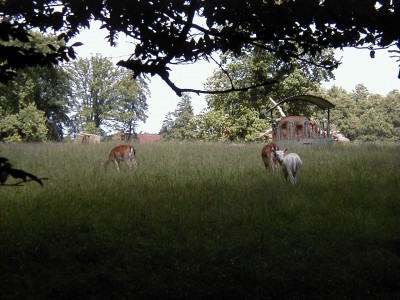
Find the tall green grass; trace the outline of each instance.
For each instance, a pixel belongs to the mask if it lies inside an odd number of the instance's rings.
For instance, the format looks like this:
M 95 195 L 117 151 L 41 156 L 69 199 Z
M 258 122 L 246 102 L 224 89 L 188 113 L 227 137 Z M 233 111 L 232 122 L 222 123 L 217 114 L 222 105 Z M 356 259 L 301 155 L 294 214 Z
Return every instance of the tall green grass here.
M 396 145 L 334 145 L 327 147 L 295 147 L 288 150 L 298 153 L 304 162 L 297 186 L 287 184 L 280 169 L 274 174 L 266 171 L 261 160 L 261 144 L 161 143 L 137 146 L 138 168 L 131 172 L 123 163 L 119 175 L 111 164 L 105 171 L 100 168 L 100 162 L 105 159 L 113 144 L 95 145 L 59 144 L 27 144 L 1 145 L 1 156 L 8 157 L 15 167 L 48 179 L 42 187 L 32 181 L 19 186 L 0 186 L 0 299 L 147 299 L 151 297 L 181 299 L 320 299 L 369 298 L 392 299 L 400 296 L 400 225 L 399 221 L 400 187 L 400 147 Z M 13 178 L 6 183 L 16 183 Z

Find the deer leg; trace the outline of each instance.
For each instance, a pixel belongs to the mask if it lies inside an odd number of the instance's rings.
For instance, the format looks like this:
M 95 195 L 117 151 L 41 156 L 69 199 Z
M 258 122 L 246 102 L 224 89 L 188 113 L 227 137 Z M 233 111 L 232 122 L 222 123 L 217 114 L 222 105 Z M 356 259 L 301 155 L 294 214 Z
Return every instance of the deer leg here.
M 118 172 L 120 172 L 119 164 L 118 160 L 114 160 L 115 165 Z
M 132 166 L 132 163 L 130 159 L 125 159 L 125 161 L 131 170 Z

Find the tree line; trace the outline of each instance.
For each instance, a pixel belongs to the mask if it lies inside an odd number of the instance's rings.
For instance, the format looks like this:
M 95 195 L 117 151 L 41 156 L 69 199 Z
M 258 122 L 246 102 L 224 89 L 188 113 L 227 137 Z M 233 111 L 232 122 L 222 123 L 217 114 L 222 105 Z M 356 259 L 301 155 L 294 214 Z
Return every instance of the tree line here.
M 145 120 L 147 87 L 142 75 L 159 76 L 179 96 L 186 92 L 206 93 L 209 109 L 201 116 L 196 116 L 195 132 L 203 139 L 223 133 L 227 139 L 254 140 L 255 133 L 266 126 L 263 114 L 269 98 L 281 100 L 286 92 L 292 95 L 304 90 L 316 94 L 325 92 L 317 88 L 319 82 L 341 64 L 328 53 L 334 49 L 349 47 L 369 49 L 371 58 L 375 57 L 377 50 L 388 49 L 389 55 L 398 61 L 400 52 L 400 2 L 391 0 L 354 0 L 341 3 L 336 0 L 248 0 L 183 0 L 179 1 L 89 0 L 74 1 L 62 0 L 24 1 L 0 1 L 0 129 L 0 140 L 40 141 L 46 139 L 59 140 L 80 130 L 93 132 L 109 126 L 133 131 L 138 120 Z M 118 65 L 125 68 L 126 73 L 120 71 L 103 74 L 115 79 L 119 76 L 117 84 L 107 80 L 108 89 L 99 89 L 100 82 L 90 84 L 78 76 L 98 64 L 94 59 L 85 60 L 69 69 L 56 65 L 76 59 L 75 47 L 80 46 L 82 42 L 68 43 L 84 28 L 88 28 L 93 20 L 100 22 L 106 31 L 109 44 L 115 46 L 122 35 L 132 43 L 132 52 L 128 59 L 119 61 Z M 208 82 L 204 90 L 183 89 L 175 85 L 169 77 L 172 65 L 192 63 L 201 60 L 213 60 L 222 53 L 220 68 Z M 367 113 L 365 119 L 385 120 L 386 112 L 370 107 L 368 100 L 355 116 L 349 117 L 352 128 L 356 128 L 358 118 Z M 51 42 L 40 42 L 34 32 L 53 34 L 54 38 Z M 176 122 L 177 117 L 171 112 L 162 129 L 168 129 Z M 301 112 L 305 108 L 294 104 L 284 108 L 290 113 Z M 251 65 L 251 74 L 234 62 Z M 109 94 L 115 89 L 124 91 L 115 98 Z M 131 87 L 125 77 L 135 77 Z M 373 133 L 379 121 L 367 131 Z M 348 136 L 359 137 L 349 129 Z M 346 131 L 346 124 L 338 120 Z M 73 73 L 83 67 L 83 72 Z M 366 140 L 368 134 L 360 134 Z
M 320 96 L 332 102 L 336 107 L 332 110 L 331 121 L 345 136 L 354 141 L 398 141 L 400 124 L 399 91 L 395 90 L 385 96 L 372 94 L 362 85 L 357 86 L 354 91 L 348 92 L 340 88 L 323 89 L 321 83 L 334 78 L 332 70 L 302 61 L 286 61 L 260 47 L 249 47 L 239 55 L 233 52 L 227 52 L 220 55 L 218 67 L 205 84 L 206 90 L 226 90 L 234 85 L 238 91 L 227 93 L 211 93 L 206 96 L 207 109 L 198 115 L 194 115 L 189 94 L 184 94 L 175 111 L 167 114 L 160 131 L 165 139 L 179 139 L 225 141 L 253 141 L 260 140 L 260 134 L 271 128 L 269 117 L 266 112 L 275 102 L 297 94 L 310 94 Z M 80 59 L 58 66 L 53 65 L 22 68 L 14 78 L 4 83 L 0 83 L 0 141 L 7 142 L 23 141 L 30 142 L 39 142 L 49 140 L 61 141 L 66 137 L 73 137 L 76 133 L 83 132 L 106 135 L 106 130 L 134 133 L 139 122 L 146 122 L 147 100 L 150 94 L 146 80 L 140 76 L 133 80 L 131 71 L 116 66 L 108 59 L 98 55 L 90 58 Z M 287 103 L 282 107 L 287 115 L 307 115 L 317 118 L 321 117 L 321 111 L 306 103 Z M 35 40 L 38 51 L 47 52 L 49 43 L 60 43 L 55 38 L 35 33 Z M 316 61 L 335 61 L 333 50 L 326 50 L 308 59 Z M 276 80 L 275 84 L 265 85 L 250 89 L 245 88 L 261 81 L 272 79 Z M 274 118 L 281 117 L 277 109 Z
M 393 90 L 385 96 L 369 92 L 363 84 L 359 84 L 350 92 L 340 87 L 334 86 L 328 89 L 321 88 L 317 93 L 334 104 L 335 108 L 331 110 L 331 122 L 341 133 L 352 141 L 361 142 L 400 142 L 400 90 Z M 270 121 L 259 114 L 256 110 L 242 106 L 232 110 L 218 109 L 210 106 L 198 115 L 194 115 L 190 98 L 187 94 L 179 103 L 175 111 L 168 113 L 164 120 L 160 133 L 166 139 L 214 141 L 261 141 L 260 134 L 271 128 Z M 313 117 L 319 114 L 312 114 Z
M 113 62 L 103 56 L 97 55 L 89 58 L 81 58 L 62 65 L 34 66 L 18 70 L 17 75 L 5 83 L 0 83 L 0 141 L 9 142 L 23 141 L 28 142 L 40 142 L 48 140 L 60 141 L 66 137 L 73 137 L 76 133 L 83 132 L 105 135 L 105 130 L 116 130 L 134 134 L 138 122 L 147 120 L 147 99 L 150 94 L 146 80 L 140 77 L 133 80 L 131 71 L 115 66 Z M 48 52 L 48 44 L 57 43 L 54 37 L 33 33 L 37 51 Z
M 222 88 L 233 84 L 239 87 L 248 85 L 269 74 L 274 74 L 279 80 L 279 84 L 265 86 L 250 90 L 225 94 L 215 94 L 206 96 L 207 109 L 195 116 L 189 95 L 185 95 L 178 104 L 176 110 L 167 114 L 160 131 L 165 139 L 186 139 L 210 141 L 260 141 L 260 134 L 271 128 L 271 121 L 265 113 L 274 104 L 273 100 L 279 101 L 294 95 L 309 94 L 319 96 L 333 103 L 336 107 L 331 110 L 331 121 L 340 132 L 352 141 L 400 141 L 400 90 L 394 90 L 385 95 L 381 95 L 370 93 L 365 85 L 359 84 L 350 92 L 335 86 L 325 90 L 322 86 L 322 82 L 335 78 L 331 70 L 325 70 L 309 64 L 285 64 L 277 57 L 259 49 L 251 49 L 247 53 L 237 56 L 224 54 L 221 58 L 222 69 L 227 71 L 216 70 L 206 83 L 211 89 Z M 296 103 L 283 103 L 282 108 L 286 115 L 303 115 L 310 116 L 316 119 L 327 118 L 321 110 L 313 105 L 302 102 Z M 333 51 L 323 51 L 319 59 L 333 59 Z M 278 110 L 274 110 L 274 119 L 281 117 Z

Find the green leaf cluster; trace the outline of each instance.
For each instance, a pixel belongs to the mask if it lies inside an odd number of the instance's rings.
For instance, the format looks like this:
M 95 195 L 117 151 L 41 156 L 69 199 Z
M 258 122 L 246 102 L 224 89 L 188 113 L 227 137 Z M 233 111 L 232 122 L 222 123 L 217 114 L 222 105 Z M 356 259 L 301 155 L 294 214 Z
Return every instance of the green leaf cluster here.
M 195 128 L 193 125 L 192 120 L 194 116 L 193 107 L 191 103 L 191 99 L 188 94 L 184 94 L 178 104 L 174 112 L 169 112 L 164 119 L 160 133 L 164 139 L 168 140 L 172 139 L 179 140 L 190 140 L 196 138 L 195 133 Z
M 0 109 L 0 141 L 9 143 L 14 142 L 43 142 L 47 140 L 47 134 L 48 130 L 46 126 L 46 120 L 44 116 L 44 112 L 37 109 L 35 104 L 31 103 L 17 113 L 15 114 L 4 115 Z
M 325 91 L 325 97 L 336 106 L 331 112 L 331 121 L 337 127 L 340 132 L 353 141 L 366 141 L 370 142 L 385 141 L 389 141 L 393 142 L 400 141 L 400 94 L 399 90 L 394 90 L 390 92 L 385 96 L 370 93 L 364 85 L 358 84 L 352 92 L 348 92 L 341 88 L 335 86 Z
M 48 139 L 53 140 L 61 140 L 63 137 L 63 128 L 68 125 L 68 113 L 67 106 L 68 96 L 70 92 L 67 75 L 61 66 L 43 66 L 27 67 L 19 70 L 13 78 L 6 83 L 0 83 L 0 105 L 6 114 L 18 114 L 20 110 L 28 106 L 29 104 L 34 103 L 38 109 L 44 112 L 46 120 L 46 125 L 48 129 Z M 36 50 L 45 54 L 51 52 L 49 45 L 55 44 L 62 45 L 63 43 L 54 37 L 47 35 L 42 35 L 38 33 L 32 32 L 31 35 L 30 43 Z M 7 43 L 25 48 L 29 46 L 20 41 L 11 41 Z

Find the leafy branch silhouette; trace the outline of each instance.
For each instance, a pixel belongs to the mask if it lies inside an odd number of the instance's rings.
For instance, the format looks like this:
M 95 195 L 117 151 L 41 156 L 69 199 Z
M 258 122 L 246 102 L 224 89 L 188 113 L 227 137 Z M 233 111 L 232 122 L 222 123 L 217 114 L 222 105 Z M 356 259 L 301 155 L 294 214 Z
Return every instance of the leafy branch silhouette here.
M 39 178 L 36 176 L 23 170 L 18 169 L 14 169 L 8 159 L 4 157 L 0 157 L 0 183 L 1 185 L 12 186 L 21 186 L 21 183 L 26 182 L 32 181 L 36 181 L 38 183 L 42 186 L 43 186 L 42 180 L 48 180 L 48 178 Z M 5 184 L 9 176 L 11 176 L 17 179 L 23 180 L 14 184 Z

